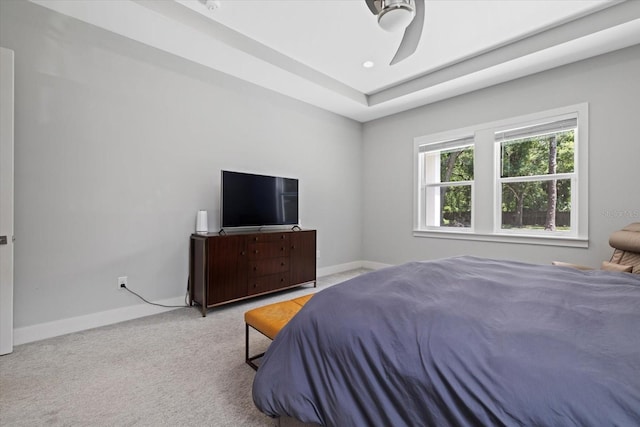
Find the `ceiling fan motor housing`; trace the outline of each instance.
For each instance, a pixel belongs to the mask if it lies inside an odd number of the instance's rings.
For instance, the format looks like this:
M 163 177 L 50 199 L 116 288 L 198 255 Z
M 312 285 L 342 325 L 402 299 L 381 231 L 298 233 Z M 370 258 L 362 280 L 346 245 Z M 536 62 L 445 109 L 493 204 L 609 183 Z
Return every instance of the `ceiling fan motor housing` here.
M 415 6 L 413 0 L 382 0 L 382 8 L 378 15 L 378 23 L 384 30 L 393 32 L 405 29 L 412 21 L 415 15 Z

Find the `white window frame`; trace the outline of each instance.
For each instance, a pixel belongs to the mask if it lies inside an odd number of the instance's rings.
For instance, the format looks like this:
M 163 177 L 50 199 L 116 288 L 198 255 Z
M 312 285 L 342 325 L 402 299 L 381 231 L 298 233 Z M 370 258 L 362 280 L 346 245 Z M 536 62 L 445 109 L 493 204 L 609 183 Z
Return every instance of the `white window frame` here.
M 436 140 L 423 143 L 418 146 L 418 160 L 419 188 L 418 203 L 417 207 L 418 211 L 417 218 L 419 229 L 436 230 L 447 230 L 453 228 L 436 225 L 429 225 L 436 217 L 440 220 L 441 213 L 439 200 L 434 202 L 432 207 L 427 201 L 427 191 L 431 188 L 440 188 L 444 186 L 450 187 L 459 186 L 470 186 L 471 190 L 471 222 L 470 227 L 456 228 L 460 232 L 473 232 L 473 226 L 474 180 L 441 182 L 440 179 L 440 172 L 439 155 L 432 157 L 438 165 L 434 165 L 433 175 L 433 179 L 430 180 L 425 170 L 425 162 L 421 161 L 421 157 L 430 153 L 439 153 L 444 150 L 449 150 L 467 147 L 474 147 L 474 141 L 473 134 L 469 134 L 446 140 Z
M 582 103 L 463 128 L 414 138 L 414 222 L 413 235 L 417 237 L 425 237 L 545 245 L 588 248 L 588 146 L 589 142 L 588 103 Z M 496 132 L 505 129 L 530 126 L 562 119 L 564 117 L 575 117 L 577 121 L 574 150 L 575 159 L 572 177 L 572 188 L 571 231 L 553 232 L 533 230 L 502 230 L 500 170 L 500 142 L 496 140 Z M 472 228 L 440 227 L 426 227 L 422 220 L 421 203 L 424 207 L 424 197 L 420 177 L 424 176 L 420 162 L 420 153 L 426 145 L 468 137 L 473 134 L 474 144 L 474 180 L 472 190 Z
M 576 123 L 574 138 L 574 172 L 540 175 L 509 177 L 502 177 L 501 170 L 502 163 L 501 152 L 501 145 L 504 140 L 496 135 L 495 142 L 495 195 L 496 199 L 495 210 L 494 233 L 501 233 L 519 235 L 527 235 L 538 236 L 542 235 L 550 237 L 561 236 L 574 238 L 578 237 L 578 230 L 573 225 L 578 223 L 579 189 L 578 170 L 579 170 L 577 149 L 579 136 Z M 543 181 L 553 180 L 552 179 L 558 180 L 567 179 L 571 179 L 571 213 L 570 224 L 572 225 L 570 231 L 554 231 L 521 229 L 503 229 L 502 226 L 502 184 L 510 182 Z M 557 123 L 574 119 L 577 123 L 577 113 L 571 113 L 542 120 L 549 124 Z M 532 126 L 540 125 L 541 120 L 537 120 L 532 123 L 519 123 L 515 124 L 514 128 L 529 128 Z

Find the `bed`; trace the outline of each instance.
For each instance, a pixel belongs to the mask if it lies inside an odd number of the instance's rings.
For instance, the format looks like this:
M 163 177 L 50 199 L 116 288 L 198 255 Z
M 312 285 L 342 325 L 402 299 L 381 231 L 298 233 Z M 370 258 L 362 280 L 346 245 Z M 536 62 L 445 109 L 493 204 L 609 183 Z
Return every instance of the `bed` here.
M 318 292 L 279 333 L 266 352 L 252 385 L 255 405 L 270 417 L 292 417 L 302 422 L 330 426 L 552 426 L 561 425 L 598 426 L 640 426 L 640 275 L 596 270 L 591 271 L 472 257 L 457 257 L 431 261 L 415 262 L 371 272 Z

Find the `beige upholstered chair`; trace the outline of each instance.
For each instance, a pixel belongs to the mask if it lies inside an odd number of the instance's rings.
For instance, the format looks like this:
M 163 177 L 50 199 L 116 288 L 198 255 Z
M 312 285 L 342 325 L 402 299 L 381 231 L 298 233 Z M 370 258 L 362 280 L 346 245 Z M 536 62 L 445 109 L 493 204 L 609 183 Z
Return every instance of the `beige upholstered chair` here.
M 601 269 L 606 270 L 619 271 L 640 274 L 640 222 L 636 222 L 628 225 L 621 230 L 613 232 L 610 236 L 609 241 L 610 246 L 614 248 L 614 253 L 609 261 L 603 261 Z M 594 269 L 591 267 L 555 261 L 554 260 L 553 265 L 564 266 L 587 270 Z

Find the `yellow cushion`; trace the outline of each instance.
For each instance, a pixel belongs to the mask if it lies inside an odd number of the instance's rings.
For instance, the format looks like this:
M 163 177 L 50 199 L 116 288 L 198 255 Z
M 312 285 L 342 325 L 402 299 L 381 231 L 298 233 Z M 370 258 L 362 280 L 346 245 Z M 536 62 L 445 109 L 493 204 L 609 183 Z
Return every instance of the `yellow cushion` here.
M 313 295 L 314 294 L 310 294 L 304 296 L 292 299 L 291 301 L 296 303 L 302 306 L 306 304 L 311 298 Z
M 277 334 L 303 306 L 290 300 L 288 300 L 253 309 L 244 314 L 245 322 L 271 339 L 274 339 Z

